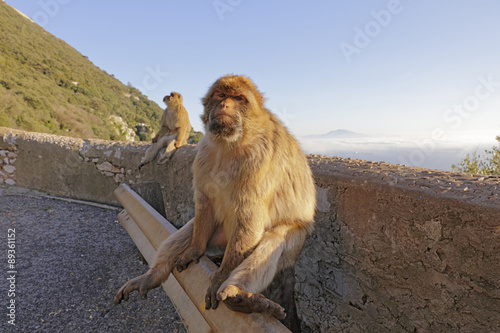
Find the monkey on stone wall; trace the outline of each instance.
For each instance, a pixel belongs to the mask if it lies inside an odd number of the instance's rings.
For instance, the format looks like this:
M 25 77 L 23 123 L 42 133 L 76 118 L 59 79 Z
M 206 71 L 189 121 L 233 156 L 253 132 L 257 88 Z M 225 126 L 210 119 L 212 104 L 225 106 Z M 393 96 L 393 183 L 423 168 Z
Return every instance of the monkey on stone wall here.
M 276 117 L 263 106 L 263 97 L 249 78 L 242 76 L 227 75 L 217 80 L 203 99 L 204 112 L 201 118 L 205 126 L 206 134 L 198 144 L 198 150 L 193 164 L 195 212 L 194 218 L 163 242 L 149 271 L 123 285 L 114 298 L 116 304 L 128 299 L 131 292 L 137 289 L 142 298 L 146 298 L 147 292 L 164 282 L 173 269 L 185 270 L 192 261 L 197 262 L 204 253 L 216 254 L 218 250 L 224 254 L 221 265 L 213 275 L 205 297 L 205 309 L 216 309 L 220 301 L 235 312 L 266 312 L 282 320 L 286 315 L 282 307 L 259 293 L 266 288 L 277 272 L 294 264 L 308 234 L 312 231 L 316 200 L 314 181 L 308 163 L 297 142 Z
M 183 105 L 183 100 L 182 95 L 176 92 L 172 92 L 171 94 L 164 97 L 163 101 L 166 103 L 167 107 L 164 111 L 161 118 L 161 127 L 158 133 L 152 140 L 152 144 L 146 151 L 138 167 L 139 170 L 145 165 L 153 160 L 161 149 L 165 148 L 161 153 L 159 158 L 157 164 L 163 164 L 168 161 L 175 151 L 175 149 L 187 144 L 187 140 L 191 129 L 188 114 Z

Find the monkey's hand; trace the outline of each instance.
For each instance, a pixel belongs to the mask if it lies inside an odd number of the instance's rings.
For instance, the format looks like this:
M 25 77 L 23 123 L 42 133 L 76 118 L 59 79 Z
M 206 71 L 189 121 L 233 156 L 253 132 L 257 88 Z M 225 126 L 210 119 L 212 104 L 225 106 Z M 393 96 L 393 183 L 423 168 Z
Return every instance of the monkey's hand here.
M 206 294 L 205 299 L 205 309 L 215 309 L 218 307 L 218 303 L 220 299 L 217 295 L 219 289 L 222 284 L 227 278 L 227 274 L 222 274 L 220 269 L 214 273 L 214 274 L 211 279 L 211 282 Z
M 156 136 L 152 138 L 152 143 L 156 143 L 158 140 L 158 136 Z
M 148 291 L 152 289 L 156 288 L 161 284 L 161 280 L 153 274 L 149 272 L 130 280 L 124 284 L 114 297 L 114 302 L 116 306 L 123 300 L 128 301 L 129 297 L 129 293 L 135 290 L 138 290 L 141 297 L 141 299 L 146 299 Z
M 199 258 L 202 256 L 204 251 L 200 251 L 197 247 L 191 246 L 187 248 L 186 248 L 182 254 L 175 260 L 175 265 L 178 271 L 181 272 L 186 269 L 189 265 L 193 261 L 197 263 L 199 262 Z

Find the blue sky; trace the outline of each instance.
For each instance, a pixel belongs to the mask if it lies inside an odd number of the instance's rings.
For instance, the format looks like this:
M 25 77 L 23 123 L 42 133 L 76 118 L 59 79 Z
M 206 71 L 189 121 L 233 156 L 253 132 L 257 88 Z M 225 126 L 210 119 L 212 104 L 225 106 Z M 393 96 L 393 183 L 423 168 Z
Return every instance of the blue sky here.
M 324 133 L 340 128 L 373 135 L 397 135 L 432 138 L 435 132 L 481 140 L 500 134 L 500 2 L 483 0 L 469 1 L 458 0 L 344 1 L 282 1 L 214 0 L 194 1 L 5 0 L 11 5 L 32 18 L 55 36 L 64 40 L 100 67 L 126 84 L 130 82 L 163 108 L 162 97 L 174 90 L 182 94 L 194 129 L 203 129 L 199 117 L 202 111 L 200 99 L 217 78 L 228 73 L 249 75 L 267 98 L 266 105 L 281 118 L 293 133 L 299 136 Z

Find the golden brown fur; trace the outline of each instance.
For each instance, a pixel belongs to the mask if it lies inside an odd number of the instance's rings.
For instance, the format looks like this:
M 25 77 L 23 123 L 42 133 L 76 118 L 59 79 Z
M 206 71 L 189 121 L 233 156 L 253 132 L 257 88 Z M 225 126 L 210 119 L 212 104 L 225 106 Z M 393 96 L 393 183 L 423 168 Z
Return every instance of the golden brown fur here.
M 152 144 L 147 150 L 138 167 L 139 170 L 145 165 L 153 160 L 161 149 L 166 148 L 160 155 L 157 164 L 163 164 L 170 158 L 175 151 L 175 149 L 187 144 L 187 140 L 191 129 L 188 114 L 183 105 L 183 100 L 182 95 L 176 92 L 172 92 L 170 95 L 165 96 L 163 100 L 166 103 L 167 107 L 164 111 L 161 118 L 161 126 L 159 131 L 156 136 L 152 139 Z
M 195 209 L 195 217 L 162 244 L 154 264 L 149 272 L 126 283 L 114 298 L 116 303 L 127 299 L 130 292 L 137 289 L 142 296 L 166 279 L 174 266 L 183 271 L 192 261 L 197 261 L 206 251 L 224 250 L 224 256 L 220 267 L 213 276 L 206 297 L 206 309 L 215 309 L 221 300 L 232 310 L 244 312 L 267 312 L 281 319 L 285 316 L 282 307 L 259 294 L 268 285 L 279 270 L 293 265 L 303 245 L 307 233 L 312 230 L 315 207 L 315 187 L 308 163 L 296 141 L 279 121 L 263 105 L 263 97 L 248 77 L 227 75 L 215 82 L 203 100 L 205 110 L 202 118 L 207 133 L 198 144 L 198 151 L 193 165 Z

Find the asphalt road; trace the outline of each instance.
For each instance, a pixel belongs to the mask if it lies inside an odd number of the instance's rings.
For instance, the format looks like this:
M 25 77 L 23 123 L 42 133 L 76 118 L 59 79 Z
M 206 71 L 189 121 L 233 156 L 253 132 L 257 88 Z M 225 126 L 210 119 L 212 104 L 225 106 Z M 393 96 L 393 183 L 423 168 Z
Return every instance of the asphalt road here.
M 113 305 L 113 296 L 123 283 L 129 279 L 145 272 L 149 267 L 140 260 L 136 247 L 117 219 L 118 211 L 46 198 L 40 193 L 14 187 L 0 187 L 0 252 L 1 268 L 0 299 L 1 305 L 0 332 L 67 332 L 187 332 L 169 300 L 161 288 L 149 292 L 148 300 L 142 301 L 134 294 L 129 301 L 117 306 Z

